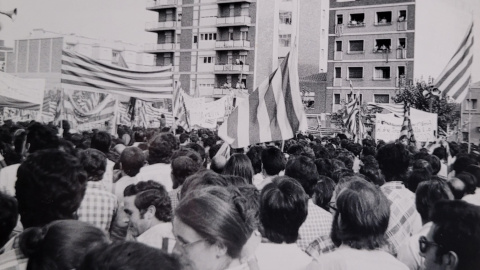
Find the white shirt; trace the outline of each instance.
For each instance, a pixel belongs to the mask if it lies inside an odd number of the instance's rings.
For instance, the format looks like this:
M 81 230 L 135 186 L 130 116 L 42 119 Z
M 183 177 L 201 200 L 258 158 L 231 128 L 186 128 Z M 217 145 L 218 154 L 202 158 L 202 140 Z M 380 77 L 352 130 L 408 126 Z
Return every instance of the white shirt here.
M 471 204 L 473 204 L 479 206 L 480 206 L 480 188 L 476 188 L 475 193 L 476 194 L 470 194 L 466 195 L 461 199 Z
M 152 180 L 161 184 L 164 186 L 167 192 L 171 191 L 173 188 L 173 184 L 171 178 L 171 165 L 163 163 L 158 163 L 149 165 L 142 167 L 139 173 L 136 177 L 140 180 L 137 181 L 145 181 Z
M 127 175 L 125 175 L 116 182 L 115 184 L 114 191 L 115 189 L 115 194 L 117 197 L 118 201 L 121 206 L 123 206 L 124 192 L 125 188 L 130 185 L 132 184 L 136 184 L 140 181 L 139 180 L 137 177 L 138 175 L 134 177 L 131 177 Z
M 430 230 L 432 226 L 433 222 L 429 222 L 424 225 L 419 232 L 413 235 L 404 242 L 399 248 L 397 256 L 397 259 L 406 265 L 409 269 L 414 270 L 419 270 L 424 269 L 424 258 L 420 256 L 419 241 L 420 236 L 426 236 Z
M 113 183 L 113 170 L 115 163 L 112 161 L 108 159 L 107 158 L 107 163 L 105 172 L 101 181 L 107 190 L 108 191 L 113 193 L 114 192 Z
M 272 269 L 279 270 L 298 270 L 305 269 L 312 262 L 312 258 L 302 251 L 295 243 L 289 244 L 261 243 L 257 248 L 255 254 L 258 262 L 259 270 L 268 270 Z
M 168 239 L 168 253 L 172 253 L 173 249 L 175 245 L 175 238 L 172 231 L 172 226 L 173 228 L 171 221 L 166 223 L 161 223 L 154 226 L 150 228 L 143 233 L 137 237 L 137 241 L 139 242 L 155 248 L 162 249 L 163 243 L 163 239 L 166 238 Z
M 3 168 L 0 171 L 0 191 L 1 191 L 11 196 L 15 196 L 16 191 L 15 190 L 15 185 L 17 178 L 17 171 L 20 165 L 19 162 L 18 164 L 14 164 Z
M 316 260 L 309 265 L 308 270 L 357 270 L 361 269 L 376 270 L 408 270 L 408 267 L 399 261 L 390 254 L 382 250 L 362 250 L 354 249 L 348 246 L 343 245 L 333 252 L 322 255 L 318 261 Z

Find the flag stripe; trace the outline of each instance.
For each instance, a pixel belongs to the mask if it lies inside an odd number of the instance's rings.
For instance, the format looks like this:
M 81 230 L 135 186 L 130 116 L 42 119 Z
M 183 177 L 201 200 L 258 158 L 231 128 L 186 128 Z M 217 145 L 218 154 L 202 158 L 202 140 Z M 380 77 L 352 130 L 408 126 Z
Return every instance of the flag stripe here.
M 450 75 L 454 74 L 457 75 L 462 73 L 460 69 L 464 70 L 470 66 L 472 61 L 473 56 L 473 52 L 471 55 L 470 50 L 474 44 L 472 42 L 471 44 L 467 49 L 459 58 L 460 59 L 454 59 L 456 60 L 453 66 L 450 67 L 445 73 L 443 77 L 439 80 L 437 84 L 441 87 L 445 86 L 447 84 L 446 89 L 450 89 L 449 86 L 450 81 L 455 79 L 457 77 L 453 77 Z M 466 60 L 470 62 L 465 62 Z
M 453 95 L 452 99 L 453 98 L 456 100 L 464 100 L 466 95 L 467 95 L 468 91 L 458 91 Z M 471 76 L 468 76 L 460 87 L 460 89 L 463 89 L 468 88 L 469 83 L 470 83 Z
M 294 105 L 295 104 L 293 98 L 291 86 L 292 84 L 290 80 L 291 78 L 289 71 L 289 70 L 286 65 L 283 65 L 282 73 L 283 83 L 282 87 L 283 93 L 284 98 L 285 96 L 285 104 L 287 115 L 288 121 L 290 125 L 293 130 L 297 130 L 300 124 L 300 123 L 296 114 L 296 109 Z M 291 56 L 287 55 L 286 59 Z
M 249 118 L 250 127 L 249 128 L 249 140 L 252 141 L 259 141 L 261 140 L 260 133 L 261 135 L 259 123 L 260 121 L 256 121 L 256 117 L 265 117 L 268 115 L 266 111 L 262 111 L 262 108 L 266 108 L 264 106 L 260 108 L 260 104 L 259 97 L 260 91 L 256 91 L 250 95 Z

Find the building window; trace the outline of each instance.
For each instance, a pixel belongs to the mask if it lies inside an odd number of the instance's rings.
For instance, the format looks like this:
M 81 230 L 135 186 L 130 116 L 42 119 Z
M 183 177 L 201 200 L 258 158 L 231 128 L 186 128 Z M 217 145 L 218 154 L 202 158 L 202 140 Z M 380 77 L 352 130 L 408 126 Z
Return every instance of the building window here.
M 351 101 L 352 99 L 352 95 L 353 95 L 353 99 L 355 99 L 357 96 L 357 94 L 351 94 L 347 94 L 347 98 L 346 99 L 347 101 Z M 359 100 L 361 105 L 363 101 L 363 96 L 362 94 L 358 94 L 359 96 Z
M 357 13 L 355 14 L 350 14 L 350 20 L 348 24 L 349 27 L 360 27 L 365 26 L 364 20 L 365 18 L 365 14 L 363 13 Z
M 400 10 L 399 13 L 398 17 L 398 21 L 401 22 L 406 21 L 407 15 L 406 10 Z
M 341 95 L 339 94 L 334 94 L 334 104 L 338 105 L 339 103 L 340 105 L 341 100 L 340 102 Z
M 120 52 L 118 51 L 112 51 L 112 64 L 119 64 L 120 58 Z
M 289 12 L 280 12 L 279 15 L 280 23 L 282 24 L 286 24 L 291 25 L 292 21 L 292 12 L 288 11 Z
M 203 63 L 212 63 L 212 57 L 203 57 Z
M 385 53 L 390 51 L 391 49 L 391 39 L 376 39 L 375 42 L 375 44 L 373 52 L 376 53 Z
M 341 69 L 341 67 L 335 67 L 335 78 L 340 79 L 338 78 L 342 78 Z
M 348 78 L 351 79 L 362 79 L 363 77 L 363 67 L 349 67 L 348 70 Z
M 392 21 L 392 13 L 391 11 L 388 11 L 384 12 L 376 12 L 376 18 L 375 20 L 376 24 L 374 25 L 390 25 Z
M 388 94 L 374 94 L 374 102 L 377 103 L 389 103 L 390 98 Z
M 198 41 L 198 37 L 199 36 L 195 35 L 193 37 L 193 43 L 197 43 Z
M 291 34 L 286 34 L 284 35 L 279 35 L 279 41 L 280 47 L 290 47 L 291 38 Z
M 216 38 L 217 34 L 215 33 L 205 33 L 200 35 L 200 40 L 216 40 Z
M 477 110 L 477 99 L 466 99 L 466 106 L 465 110 Z
M 306 109 L 314 109 L 315 97 L 315 92 L 311 92 L 305 91 L 302 96 L 302 100 L 303 104 Z
M 352 53 L 363 53 L 364 51 L 364 41 L 362 40 L 353 40 L 349 41 L 349 52 Z
M 248 31 L 241 31 L 240 34 L 240 40 L 248 40 Z
M 374 79 L 379 80 L 385 80 L 390 79 L 390 67 L 375 67 L 374 70 Z
M 336 41 L 335 51 L 340 52 L 342 51 L 342 41 Z
M 398 48 L 401 49 L 405 49 L 406 47 L 406 38 L 399 38 L 398 41 Z
M 343 24 L 343 14 L 337 14 L 337 24 L 339 25 Z
M 165 53 L 164 56 L 164 66 L 168 66 L 172 64 L 172 54 L 170 53 Z

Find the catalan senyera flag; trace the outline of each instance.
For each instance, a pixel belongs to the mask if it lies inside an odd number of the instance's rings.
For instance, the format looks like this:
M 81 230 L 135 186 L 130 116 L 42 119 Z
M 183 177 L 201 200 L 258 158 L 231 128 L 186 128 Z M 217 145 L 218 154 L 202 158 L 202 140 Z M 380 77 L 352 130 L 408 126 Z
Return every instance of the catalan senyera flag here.
M 404 120 L 402 124 L 401 133 L 400 131 L 400 136 L 401 138 L 404 134 L 407 138 L 409 143 L 409 145 L 414 145 L 416 144 L 416 140 L 414 136 L 413 130 L 410 118 L 410 111 L 409 106 L 405 105 L 404 110 L 405 110 L 404 115 Z
M 442 95 L 451 97 L 455 102 L 460 103 L 464 100 L 468 92 L 471 76 L 471 71 L 473 60 L 473 46 L 474 42 L 473 31 L 473 21 L 465 36 L 456 52 L 438 78 L 435 84 L 435 87 L 442 91 Z
M 386 110 L 394 114 L 399 117 L 404 117 L 405 111 L 404 106 L 403 104 L 385 103 L 378 103 L 370 102 L 367 104 L 367 108 L 369 109 L 378 108 Z
M 218 133 L 220 137 L 234 148 L 239 148 L 258 143 L 289 139 L 293 137 L 297 131 L 305 131 L 307 128 L 307 122 L 300 94 L 298 74 L 298 65 L 296 49 L 294 47 L 278 68 L 254 91 L 249 96 L 249 97 L 238 105 L 219 129 Z
M 181 87 L 181 86 L 180 82 L 176 82 L 174 93 L 173 102 L 173 117 L 178 119 L 174 119 L 173 123 L 172 128 L 175 128 L 175 126 L 181 126 L 184 130 L 189 131 L 190 129 L 190 125 L 189 127 L 187 112 L 185 104 L 185 95 L 187 95 Z

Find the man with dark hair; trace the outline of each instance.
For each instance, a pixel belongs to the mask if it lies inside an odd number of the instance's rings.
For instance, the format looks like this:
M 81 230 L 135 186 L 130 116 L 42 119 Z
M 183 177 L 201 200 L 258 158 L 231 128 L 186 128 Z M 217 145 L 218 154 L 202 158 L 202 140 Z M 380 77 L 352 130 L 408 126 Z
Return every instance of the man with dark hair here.
M 415 203 L 415 194 L 406 188 L 404 185 L 410 160 L 410 155 L 405 146 L 399 143 L 391 143 L 383 146 L 379 149 L 376 157 L 380 168 L 385 178 L 386 183 L 381 186 L 382 191 L 390 201 L 390 219 L 388 228 L 386 234 L 389 245 L 389 251 L 392 255 L 396 256 L 399 247 L 403 241 L 414 233 L 421 229 L 421 220 L 420 216 L 416 210 Z
M 436 202 L 444 200 L 453 200 L 453 195 L 446 181 L 437 177 L 436 179 L 423 182 L 420 183 L 416 191 L 416 207 L 421 217 L 423 226 L 420 231 L 411 236 L 411 237 L 400 246 L 397 258 L 402 262 L 408 266 L 411 270 L 422 269 L 424 261 L 420 254 L 418 242 L 421 236 L 426 236 L 432 226 L 432 223 L 429 215 Z
M 298 182 L 290 177 L 286 176 L 280 176 L 274 178 L 271 183 L 267 184 L 263 189 L 260 196 L 260 220 L 263 229 L 262 236 L 269 240 L 269 243 L 261 243 L 257 248 L 255 254 L 258 261 L 259 269 L 305 269 L 311 259 L 308 255 L 303 252 L 296 244 L 301 236 L 299 232 L 300 227 L 307 217 L 308 206 L 307 204 L 308 196 Z
M 286 163 L 286 159 L 284 155 L 281 150 L 273 146 L 269 146 L 261 152 L 261 162 L 262 168 L 261 173 L 262 177 L 259 182 L 256 178 L 253 184 L 260 190 L 265 186 L 272 181 L 272 179 L 279 175 L 281 171 L 285 170 Z
M 310 158 L 302 156 L 301 156 L 288 160 L 285 171 L 285 175 L 294 178 L 299 183 L 300 183 L 308 197 L 308 214 L 306 219 L 300 228 L 299 233 L 300 237 L 297 242 L 297 245 L 303 250 L 305 250 L 311 242 L 320 237 L 328 237 L 330 233 L 332 221 L 332 215 L 325 210 L 314 204 L 311 198 L 313 195 L 314 188 L 319 178 L 315 163 Z
M 476 181 L 476 188 L 474 194 L 469 194 L 465 196 L 464 196 L 463 200 L 468 202 L 472 204 L 480 206 L 480 166 L 476 165 L 471 165 L 466 168 L 465 172 L 467 172 L 471 174 L 475 177 Z
M 372 184 L 366 181 L 360 180 L 353 180 L 346 185 L 339 194 L 336 200 L 336 209 L 333 222 L 331 236 L 334 243 L 338 248 L 334 251 L 330 253 L 322 255 L 318 261 L 314 261 L 309 267 L 309 269 L 339 269 L 343 270 L 358 269 L 393 269 L 404 270 L 408 269 L 407 267 L 382 249 L 387 243 L 385 235 L 388 226 L 390 213 L 389 202 L 385 195 Z
M 148 165 L 141 168 L 140 172 L 137 177 L 139 181 L 144 181 L 153 180 L 163 185 L 167 191 L 167 192 L 171 190 L 173 185 L 171 178 L 171 168 L 170 164 L 172 155 L 174 150 L 178 149 L 178 144 L 173 134 L 167 133 L 161 133 L 151 142 L 148 151 Z
M 169 193 L 170 199 L 172 203 L 172 210 L 175 209 L 179 202 L 178 195 L 185 180 L 189 176 L 194 174 L 204 167 L 197 161 L 201 162 L 201 158 L 199 154 L 194 151 L 189 149 L 184 149 L 185 153 L 180 156 L 174 158 L 171 163 L 172 171 L 171 176 L 173 183 L 173 189 Z M 199 160 L 193 160 L 197 158 Z M 178 152 L 183 150 L 179 150 Z
M 137 241 L 162 250 L 171 253 L 173 249 L 175 242 L 172 230 L 172 210 L 170 198 L 164 187 L 160 184 L 155 187 L 143 184 L 145 182 L 140 182 L 135 185 L 131 185 L 125 188 L 124 195 L 124 210 L 129 220 L 129 229 L 133 236 L 136 237 Z M 150 181 L 153 185 L 156 182 Z
M 101 132 L 94 133 L 91 140 L 91 148 L 96 149 L 105 154 L 105 155 L 109 155 L 112 139 L 109 133 L 103 131 L 99 131 Z M 105 186 L 107 191 L 114 192 L 113 185 L 113 170 L 115 163 L 107 158 L 107 163 L 104 175 L 101 180 L 101 183 Z
M 246 154 L 247 156 L 250 160 L 251 161 L 254 172 L 253 182 L 254 184 L 259 181 L 262 181 L 263 178 L 261 173 L 262 171 L 262 167 L 261 154 L 264 149 L 264 147 L 259 145 L 256 145 L 249 148 Z
M 131 184 L 135 184 L 140 181 L 138 175 L 145 163 L 145 154 L 137 147 L 132 146 L 124 149 L 120 157 L 120 165 L 121 169 L 125 175 L 121 178 L 115 183 L 115 194 L 119 200 L 119 203 L 122 203 L 123 199 L 123 192 L 126 187 Z
M 10 238 L 10 236 L 17 223 L 18 217 L 18 211 L 17 202 L 15 198 L 4 193 L 0 191 L 0 249 L 5 245 Z
M 189 142 L 190 144 L 190 141 L 189 134 L 183 133 L 181 134 L 180 134 L 179 138 L 180 146 L 184 146 L 188 144 Z
M 112 221 L 117 210 L 117 198 L 113 193 L 107 190 L 101 182 L 106 169 L 107 159 L 105 154 L 95 149 L 87 149 L 78 154 L 80 160 L 87 174 L 88 179 L 86 192 L 82 202 L 77 212 L 79 220 L 89 223 L 107 232 L 109 231 Z
M 20 166 L 17 173 L 18 178 L 15 185 L 16 195 L 21 223 L 25 229 L 32 227 L 42 227 L 53 221 L 63 219 L 77 219 L 76 212 L 80 205 L 85 193 L 87 182 L 87 175 L 82 165 L 76 157 L 56 149 L 46 149 L 31 154 Z M 18 236 L 10 240 L 5 246 L 5 251 L 0 257 L 0 269 L 26 269 L 26 265 L 29 261 L 19 249 Z
M 433 224 L 428 233 L 425 237 L 420 238 L 419 242 L 421 254 L 425 259 L 425 269 L 479 270 L 480 268 L 480 207 L 472 205 L 460 200 L 454 201 L 441 201 L 436 204 L 431 215 L 431 219 Z
M 190 143 L 185 146 L 185 147 L 189 149 L 191 149 L 196 152 L 201 156 L 202 160 L 202 164 L 205 168 L 207 164 L 207 159 L 206 152 L 204 148 L 204 147 L 197 143 Z

